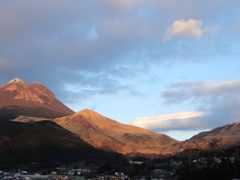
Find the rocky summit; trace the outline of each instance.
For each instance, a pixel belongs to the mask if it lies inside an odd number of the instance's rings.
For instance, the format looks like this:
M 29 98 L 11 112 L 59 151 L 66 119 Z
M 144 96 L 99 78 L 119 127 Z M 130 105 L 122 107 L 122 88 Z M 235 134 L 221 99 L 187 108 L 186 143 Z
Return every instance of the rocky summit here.
M 6 84 L 0 87 L 0 115 L 1 119 L 11 119 L 15 118 L 20 115 L 34 116 L 38 117 L 53 118 L 73 114 L 74 112 L 58 100 L 57 100 L 55 96 L 49 89 L 37 82 L 31 83 L 33 84 L 28 84 L 20 79 L 17 78 L 12 80 Z

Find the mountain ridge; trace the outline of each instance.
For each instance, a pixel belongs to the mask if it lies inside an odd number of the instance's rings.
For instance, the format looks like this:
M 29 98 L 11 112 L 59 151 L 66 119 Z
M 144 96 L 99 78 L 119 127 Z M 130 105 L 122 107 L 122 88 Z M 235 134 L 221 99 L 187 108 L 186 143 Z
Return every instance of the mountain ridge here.
M 125 132 L 122 137 L 127 141 L 130 141 L 130 143 L 125 143 L 118 139 L 114 137 L 108 136 L 107 140 L 102 142 L 106 146 L 99 146 L 101 145 L 98 141 L 102 140 L 106 134 L 102 133 L 101 130 L 95 129 L 97 126 L 92 125 L 91 122 L 87 121 L 83 115 L 87 115 L 88 118 L 95 114 L 102 116 L 94 111 L 88 110 L 83 110 L 71 115 L 67 116 L 50 120 L 53 121 L 77 135 L 84 140 L 94 146 L 102 149 L 115 151 L 123 154 L 140 155 L 138 154 L 147 155 L 167 155 L 174 154 L 181 151 L 188 149 L 197 149 L 210 150 L 228 147 L 236 146 L 240 145 L 240 123 L 235 123 L 228 125 L 222 126 L 206 132 L 202 132 L 185 141 L 175 141 L 165 146 L 152 147 L 148 146 L 144 149 L 144 147 L 138 151 L 139 149 L 138 142 L 142 145 L 144 144 L 144 141 L 149 141 L 149 136 L 140 135 L 137 133 L 129 133 Z M 21 117 L 20 122 L 30 122 L 35 120 L 35 118 Z M 135 149 L 127 148 L 125 147 L 131 146 L 131 141 L 136 142 Z M 91 133 L 92 131 L 97 134 L 97 138 L 93 138 L 91 143 Z M 117 142 L 109 145 L 109 141 L 115 141 Z M 69 124 L 77 129 L 73 129 L 67 125 Z M 79 120 L 83 124 L 79 128 Z M 41 118 L 40 118 L 35 121 L 41 121 Z M 210 133 L 211 137 L 204 137 L 209 135 Z M 110 148 L 113 144 L 115 148 Z M 149 131 L 144 129 L 146 133 Z M 119 122 L 112 120 L 112 122 Z M 143 129 L 141 128 L 135 127 L 138 129 Z M 158 134 L 153 132 L 152 132 L 154 134 Z M 97 142 L 100 144 L 95 144 Z M 108 119 L 110 118 L 104 117 Z M 133 125 L 129 125 L 130 127 Z
M 85 109 L 76 113 L 72 115 L 66 116 L 60 118 L 50 119 L 49 120 L 54 122 L 66 129 L 77 135 L 82 139 L 95 147 L 100 148 L 105 150 L 118 152 L 124 154 L 140 154 L 151 155 L 170 154 L 174 151 L 168 151 L 167 148 L 172 145 L 179 143 L 175 139 L 163 134 L 159 134 L 142 128 L 131 125 L 123 124 L 111 119 L 101 115 L 93 111 Z M 21 116 L 14 121 L 22 122 L 26 122 L 41 121 L 41 118 L 29 117 Z

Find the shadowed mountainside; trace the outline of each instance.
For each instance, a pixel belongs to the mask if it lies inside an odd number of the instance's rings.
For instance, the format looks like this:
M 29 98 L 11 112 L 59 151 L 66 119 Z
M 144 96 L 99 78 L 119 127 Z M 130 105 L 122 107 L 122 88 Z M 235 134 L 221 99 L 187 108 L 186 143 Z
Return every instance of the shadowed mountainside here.
M 102 150 L 97 149 L 93 147 L 81 139 L 77 136 L 51 121 L 45 121 L 29 123 L 23 123 L 7 121 L 0 121 L 0 167 L 6 167 L 7 165 L 15 167 L 15 166 L 26 163 L 26 164 L 34 162 L 35 163 L 43 164 L 46 166 L 56 165 L 60 165 L 68 163 L 73 162 L 83 161 L 91 159 L 95 161 L 115 160 L 122 157 L 116 153 L 106 152 Z

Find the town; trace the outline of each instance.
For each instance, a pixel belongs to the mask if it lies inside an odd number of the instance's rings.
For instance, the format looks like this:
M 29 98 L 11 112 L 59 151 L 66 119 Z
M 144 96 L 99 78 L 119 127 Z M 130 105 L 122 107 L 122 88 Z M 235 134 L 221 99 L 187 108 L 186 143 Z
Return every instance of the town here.
M 235 148 L 210 151 L 205 151 L 197 149 L 186 150 L 178 153 L 177 155 L 173 155 L 169 157 L 164 157 L 152 159 L 144 157 L 133 157 L 129 158 L 128 163 L 123 166 L 119 165 L 111 166 L 111 164 L 98 166 L 70 168 L 66 167 L 57 167 L 53 169 L 45 169 L 41 171 L 33 171 L 21 170 L 19 169 L 15 171 L 11 170 L 10 171 L 0 170 L 0 178 L 3 180 L 13 180 L 22 179 L 26 180 L 37 179 L 69 180 L 83 180 L 87 179 L 96 180 L 126 180 L 130 179 L 139 180 L 176 180 L 199 179 L 223 179 L 240 180 L 240 147 L 235 147 Z M 121 171 L 115 171 L 117 170 L 123 170 Z

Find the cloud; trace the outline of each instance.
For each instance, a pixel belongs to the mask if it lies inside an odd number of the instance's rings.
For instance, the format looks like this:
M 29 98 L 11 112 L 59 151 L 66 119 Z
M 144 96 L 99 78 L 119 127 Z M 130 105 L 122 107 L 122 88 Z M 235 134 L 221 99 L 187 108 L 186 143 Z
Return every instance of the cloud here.
M 71 86 L 79 86 L 86 85 L 85 89 L 89 90 L 89 97 L 92 94 L 101 94 L 105 92 L 118 93 L 122 86 L 119 82 L 126 77 L 130 78 L 139 74 L 138 71 L 144 66 L 141 60 L 143 46 L 146 46 L 144 42 L 150 42 L 154 35 L 149 27 L 145 26 L 143 28 L 142 23 L 136 22 L 134 18 L 118 18 L 119 12 L 113 15 L 106 5 L 110 1 L 89 1 L 83 2 L 74 0 L 69 2 L 63 1 L 33 1 L 25 0 L 20 3 L 18 2 L 12 3 L 0 1 L 0 40 L 0 55 L 0 67 L 1 79 L 6 82 L 15 77 L 19 77 L 29 82 L 38 81 L 47 85 L 57 93 L 63 94 L 63 86 L 60 84 L 71 84 Z M 93 14 L 88 11 L 92 9 L 99 9 Z M 129 67 L 136 62 L 134 68 Z M 128 0 L 120 3 L 128 3 Z M 133 30 L 136 28 L 140 29 L 137 31 Z M 81 95 L 82 91 L 77 92 Z
M 174 1 L 138 0 L 91 0 L 85 1 L 71 0 L 67 1 L 63 0 L 54 1 L 44 0 L 24 0 L 20 1 L 0 1 L 0 80 L 2 84 L 9 81 L 12 78 L 19 77 L 30 83 L 34 81 L 38 81 L 53 90 L 61 98 L 72 92 L 61 84 L 68 84 L 70 87 L 87 86 L 76 92 L 79 96 L 83 96 L 87 93 L 91 96 L 105 93 L 117 93 L 123 89 L 130 92 L 134 91 L 133 77 L 142 78 L 148 73 L 143 69 L 146 67 L 156 66 L 164 62 L 171 63 L 178 61 L 189 59 L 194 62 L 195 60 L 204 59 L 212 54 L 222 56 L 222 49 L 226 50 L 228 46 L 223 42 L 223 48 L 217 48 L 214 46 L 202 44 L 183 43 L 181 48 L 172 41 L 167 45 L 161 42 L 161 38 L 162 30 L 175 19 L 189 19 L 190 16 L 196 19 L 203 19 L 204 23 L 209 24 L 206 20 L 209 18 L 214 20 L 218 20 L 219 15 L 227 17 L 228 13 L 220 11 L 216 7 L 220 6 L 225 8 L 226 1 L 218 1 L 210 2 L 212 7 L 209 11 L 207 19 L 201 18 L 205 13 L 205 6 L 206 2 L 197 2 L 191 3 L 191 8 L 188 8 L 189 0 L 184 0 L 184 8 L 180 8 L 187 12 L 183 17 L 183 11 L 179 12 L 179 8 Z M 202 11 L 197 14 L 196 11 L 186 11 L 186 9 L 194 9 L 196 5 L 200 7 Z M 232 5 L 228 0 L 228 7 Z M 198 28 L 203 31 L 202 27 Z M 238 7 L 234 1 L 236 7 Z
M 199 130 L 209 129 L 214 128 L 231 123 L 238 122 L 240 121 L 240 109 L 239 111 L 240 103 L 240 80 L 238 79 L 236 80 L 228 81 L 217 83 L 210 81 L 192 81 L 172 83 L 168 88 L 171 89 L 162 91 L 162 96 L 165 105 L 171 105 L 171 106 L 183 103 L 186 101 L 190 101 L 192 103 L 196 106 L 196 111 L 180 112 L 172 114 L 159 115 L 147 117 L 142 117 L 134 119 L 131 124 L 137 126 L 158 132 L 168 131 Z
M 137 126 L 148 129 L 154 131 L 158 131 L 179 130 L 194 129 L 198 129 L 201 127 L 205 127 L 205 122 L 197 121 L 196 120 L 205 115 L 204 114 L 203 112 L 182 112 L 178 113 L 162 115 L 147 117 L 135 118 L 131 124 Z
M 196 109 L 204 113 L 204 115 L 197 119 L 196 122 L 197 124 L 200 120 L 204 125 L 205 123 L 205 128 L 212 128 L 229 123 L 239 122 L 240 112 L 239 108 L 240 106 L 240 80 L 239 79 L 235 80 L 216 83 L 209 81 L 202 81 L 182 82 L 174 83 L 170 85 L 169 90 L 162 91 L 162 97 L 164 101 L 164 104 L 173 105 L 180 104 L 186 102 L 186 101 L 194 103 L 197 107 Z M 199 126 L 200 130 L 203 127 Z
M 170 85 L 169 90 L 166 90 L 162 91 L 162 98 L 164 99 L 164 103 L 167 104 L 172 104 L 181 103 L 187 100 L 194 99 L 202 99 L 207 98 L 214 99 L 212 98 L 220 99 L 227 96 L 236 96 L 240 95 L 240 80 L 231 80 L 233 81 L 228 81 L 220 83 L 214 83 L 210 81 L 202 81 L 182 82 L 174 83 Z
M 180 37 L 178 36 L 188 37 L 194 39 L 200 39 L 205 30 L 201 29 L 202 25 L 202 21 L 200 20 L 199 20 L 190 19 L 186 21 L 184 20 L 178 20 L 174 21 L 172 25 L 171 26 L 167 28 L 165 35 L 163 37 L 164 40 L 170 40 L 174 37 Z

